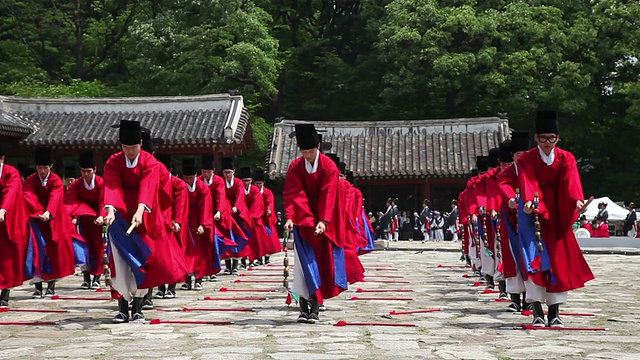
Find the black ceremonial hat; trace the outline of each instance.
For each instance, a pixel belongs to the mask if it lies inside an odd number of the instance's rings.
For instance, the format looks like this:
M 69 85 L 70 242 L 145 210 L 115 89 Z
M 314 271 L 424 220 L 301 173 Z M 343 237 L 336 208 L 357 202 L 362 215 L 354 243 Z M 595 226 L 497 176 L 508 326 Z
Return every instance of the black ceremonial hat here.
M 239 178 L 244 179 L 248 178 L 252 178 L 252 174 L 251 169 L 250 167 L 242 167 L 241 169 L 240 167 Z
M 353 184 L 354 182 L 354 173 L 352 171 L 348 170 L 347 172 L 346 170 L 346 179 L 349 183 Z
M 183 158 L 182 161 L 182 171 L 183 175 L 190 176 L 197 175 L 196 164 L 196 163 L 195 159 L 191 158 Z
M 488 163 L 489 168 L 494 168 L 499 166 L 499 148 L 494 148 L 489 150 Z
M 94 156 L 93 152 L 89 151 L 85 151 L 80 153 L 79 158 L 79 162 L 80 168 L 95 168 Z
M 342 162 L 339 162 L 338 166 L 340 173 L 341 174 L 345 174 L 346 176 L 346 163 Z
M 233 159 L 230 157 L 223 157 L 221 160 L 221 170 L 234 170 L 235 168 L 233 163 Z
M 40 147 L 39 147 L 35 149 L 35 159 L 36 165 L 44 166 L 48 166 L 52 165 L 53 161 L 52 160 L 52 152 L 50 148 Z
M 484 172 L 488 171 L 489 165 L 489 157 L 487 156 L 477 156 L 476 159 L 476 167 L 478 172 Z
M 78 178 L 76 168 L 73 166 L 65 166 L 64 169 L 64 177 L 67 178 Z
M 511 140 L 507 140 L 500 143 L 499 148 L 499 161 L 503 163 L 509 163 L 513 162 L 512 149 L 512 142 Z
M 511 149 L 512 153 L 529 150 L 531 147 L 530 134 L 527 132 L 518 131 L 514 131 L 511 135 Z
M 297 144 L 300 149 L 305 150 L 315 148 L 318 146 L 319 140 L 318 134 L 313 124 L 295 124 L 295 133 Z
M 141 129 L 140 122 L 136 121 L 126 120 L 121 120 L 119 126 L 119 136 L 120 142 L 124 145 L 135 145 L 140 144 L 141 140 Z
M 214 168 L 214 156 L 209 154 L 205 154 L 201 156 L 202 168 L 204 170 L 213 170 Z
M 557 115 L 556 111 L 550 110 L 541 110 L 536 113 L 536 134 L 553 133 L 559 133 L 559 128 Z
M 255 169 L 253 173 L 253 181 L 256 182 L 263 181 L 265 180 L 264 175 L 264 170 L 262 169 Z

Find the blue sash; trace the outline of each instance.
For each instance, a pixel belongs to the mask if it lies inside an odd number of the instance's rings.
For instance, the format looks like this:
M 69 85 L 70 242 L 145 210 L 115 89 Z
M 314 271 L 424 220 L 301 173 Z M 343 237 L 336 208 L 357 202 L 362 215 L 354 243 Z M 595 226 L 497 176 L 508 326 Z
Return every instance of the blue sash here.
M 138 286 L 144 283 L 147 275 L 144 269 L 147 260 L 152 253 L 151 249 L 145 243 L 135 230 L 127 237 L 126 232 L 130 225 L 120 215 L 116 213 L 116 218 L 114 222 L 109 228 L 110 244 L 116 248 L 132 271 L 136 280 Z
M 541 241 L 543 250 L 541 252 L 538 248 L 538 242 L 535 233 L 535 215 L 532 213 L 527 215 L 524 211 L 523 200 L 519 199 L 518 219 L 520 246 L 526 271 L 530 273 L 535 273 L 549 271 L 551 270 L 550 260 L 547 248 L 543 238 Z M 555 283 L 552 277 L 550 277 L 551 282 Z
M 25 262 L 24 275 L 29 278 L 46 273 L 51 273 L 51 264 L 46 252 L 46 241 L 35 219 L 29 218 L 29 224 L 31 229 Z M 36 268 L 35 259 L 36 255 L 34 246 L 37 246 L 38 263 L 38 267 L 40 274 L 36 274 Z

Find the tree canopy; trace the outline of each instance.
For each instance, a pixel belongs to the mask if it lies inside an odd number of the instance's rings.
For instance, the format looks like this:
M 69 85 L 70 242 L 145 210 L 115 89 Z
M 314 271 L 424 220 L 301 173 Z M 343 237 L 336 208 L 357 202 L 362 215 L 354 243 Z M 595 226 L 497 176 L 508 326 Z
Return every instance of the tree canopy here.
M 189 95 L 239 90 L 251 107 L 258 151 L 249 155 L 259 164 L 263 159 L 270 123 L 276 118 L 351 120 L 389 120 L 490 116 L 506 112 L 514 129 L 530 130 L 535 109 L 557 108 L 562 116 L 560 145 L 574 152 L 582 169 L 586 193 L 634 200 L 640 198 L 640 164 L 635 145 L 640 126 L 640 2 L 619 0 L 517 1 L 489 0 L 172 0 L 86 0 L 71 2 L 28 0 L 0 0 L 0 93 L 27 96 L 112 96 Z

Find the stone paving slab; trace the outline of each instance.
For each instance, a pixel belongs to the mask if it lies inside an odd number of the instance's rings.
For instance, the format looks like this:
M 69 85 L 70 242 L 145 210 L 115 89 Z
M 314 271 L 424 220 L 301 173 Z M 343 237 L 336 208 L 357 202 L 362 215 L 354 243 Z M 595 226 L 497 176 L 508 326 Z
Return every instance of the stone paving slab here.
M 223 276 L 215 283 L 205 283 L 203 291 L 179 291 L 176 299 L 155 300 L 156 308 L 240 308 L 251 307 L 253 312 L 164 312 L 153 310 L 145 312 L 147 319 L 182 320 L 233 321 L 234 325 L 222 326 L 191 324 L 187 325 L 167 324 L 154 325 L 137 323 L 116 325 L 111 323 L 117 304 L 112 301 L 72 301 L 29 298 L 33 288 L 25 285 L 12 292 L 12 308 L 49 309 L 68 309 L 69 313 L 40 313 L 0 312 L 0 321 L 59 321 L 56 326 L 0 326 L 0 358 L 131 359 L 165 358 L 176 359 L 311 359 L 528 359 L 640 359 L 639 314 L 640 286 L 636 280 L 640 274 L 640 264 L 634 256 L 612 255 L 586 255 L 587 259 L 597 277 L 583 289 L 572 292 L 563 311 L 596 313 L 595 317 L 565 316 L 565 324 L 573 326 L 606 327 L 606 332 L 508 330 L 530 321 L 530 317 L 504 312 L 508 304 L 493 301 L 497 294 L 481 294 L 483 288 L 471 286 L 478 280 L 465 268 L 438 268 L 438 265 L 461 265 L 455 252 L 460 244 L 450 243 L 391 242 L 390 249 L 411 247 L 406 251 L 376 251 L 361 258 L 366 267 L 385 265 L 399 271 L 367 271 L 369 279 L 381 275 L 401 275 L 408 283 L 360 283 L 336 298 L 326 301 L 328 311 L 321 313 L 321 324 L 296 324 L 297 307 L 285 305 L 283 290 L 273 294 L 217 291 L 222 287 L 249 289 L 282 288 L 277 284 L 233 283 L 239 277 Z M 57 287 L 59 296 L 104 297 L 109 293 L 80 290 L 81 277 L 71 276 L 61 281 Z M 332 326 L 341 319 L 348 322 L 409 323 L 417 327 L 365 326 Z M 204 296 L 220 297 L 267 296 L 266 301 L 203 301 Z M 413 301 L 351 301 L 355 297 L 413 297 Z M 415 310 L 441 308 L 442 312 L 384 316 L 391 311 Z M 411 289 L 415 292 L 381 293 L 356 293 L 356 289 Z M 272 257 L 274 263 L 281 264 L 282 254 Z M 254 279 L 260 279 L 259 272 L 247 272 Z M 269 270 L 282 271 L 279 266 Z M 262 277 L 271 280 L 279 277 Z

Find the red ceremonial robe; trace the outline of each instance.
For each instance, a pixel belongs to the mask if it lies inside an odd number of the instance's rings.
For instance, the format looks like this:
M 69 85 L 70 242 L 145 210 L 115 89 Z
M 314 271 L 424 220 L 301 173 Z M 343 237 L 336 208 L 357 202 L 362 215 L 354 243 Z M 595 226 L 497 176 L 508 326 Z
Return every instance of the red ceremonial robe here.
M 517 264 L 514 256 L 519 256 L 519 247 L 513 249 L 510 245 L 510 238 L 507 220 L 513 225 L 514 235 L 517 235 L 517 209 L 510 209 L 508 204 L 510 199 L 516 199 L 516 189 L 519 188 L 515 165 L 512 164 L 497 174 L 497 179 L 502 198 L 501 211 L 502 220 L 501 223 L 501 241 L 502 251 L 503 271 L 505 278 L 513 277 L 517 276 Z
M 584 199 L 582 187 L 575 157 L 569 152 L 555 147 L 555 161 L 549 166 L 544 163 L 537 147 L 523 153 L 518 161 L 518 179 L 521 186 L 521 195 L 523 203 L 534 200 L 534 194 L 539 192 L 539 218 L 541 229 L 541 234 L 547 249 L 551 265 L 551 271 L 528 274 L 529 279 L 539 286 L 546 287 L 548 292 L 564 292 L 583 287 L 587 281 L 595 278 L 583 255 L 572 229 L 572 225 L 577 217 L 576 201 Z
M 231 252 L 223 250 L 226 248 L 235 247 L 239 245 L 232 240 L 232 233 L 244 238 L 244 233 L 233 217 L 231 211 L 231 206 L 226 196 L 226 189 L 224 179 L 214 173 L 210 185 L 202 175 L 197 178 L 207 185 L 208 185 L 212 199 L 212 214 L 214 215 L 220 211 L 220 221 L 214 221 L 214 241 L 218 241 L 218 246 L 219 256 L 223 259 L 231 257 Z
M 69 223 L 69 218 L 63 203 L 64 191 L 64 185 L 62 179 L 54 173 L 50 172 L 46 186 L 42 186 L 39 175 L 35 173 L 26 178 L 23 189 L 24 202 L 30 221 L 32 238 L 29 245 L 33 250 L 34 257 L 32 262 L 26 263 L 27 267 L 34 266 L 33 277 L 39 277 L 46 281 L 62 278 L 75 273 L 75 262 Z M 36 217 L 46 211 L 50 211 L 51 219 L 46 222 L 40 220 Z M 38 240 L 40 233 L 45 244 L 44 248 Z
M 95 175 L 94 186 L 91 190 L 87 189 L 84 178 L 80 178 L 68 187 L 64 197 L 64 203 L 70 218 L 77 220 L 77 225 L 71 227 L 72 231 L 72 238 L 79 239 L 86 244 L 89 252 L 88 260 L 89 270 L 92 275 L 102 275 L 103 272 L 102 261 L 104 254 L 104 245 L 102 233 L 102 225 L 96 225 L 94 222 L 97 217 L 104 214 L 104 182 L 102 177 Z M 77 231 L 80 229 L 81 233 Z
M 343 217 L 342 219 L 345 230 L 344 237 L 345 235 L 344 248 L 348 283 L 353 284 L 364 280 L 364 268 L 359 259 L 357 249 L 363 244 L 360 236 L 357 230 L 355 221 L 357 217 L 353 211 L 355 199 L 352 190 L 352 186 L 347 180 L 339 178 L 340 187 L 339 198 L 340 213 Z
M 501 194 L 496 179 L 496 175 L 500 172 L 500 168 L 496 167 L 481 175 L 476 179 L 472 187 L 472 191 L 477 200 L 471 204 L 478 218 L 478 222 L 482 222 L 483 226 L 486 226 L 487 240 L 488 247 L 493 253 L 492 257 L 495 259 L 495 228 L 491 219 L 491 211 L 494 210 L 498 212 L 500 211 L 501 199 Z M 480 214 L 479 208 L 484 206 L 486 211 L 486 222 Z
M 601 225 L 597 227 L 593 227 L 592 235 L 591 236 L 595 238 L 609 238 L 610 236 L 608 225 L 606 223 L 602 223 Z
M 140 267 L 131 270 L 144 275 L 135 277 L 140 281 L 137 285 L 137 289 L 145 289 L 161 285 L 176 283 L 184 278 L 187 271 L 184 262 L 184 254 L 172 232 L 171 212 L 173 200 L 172 195 L 172 182 L 169 177 L 169 173 L 165 166 L 159 162 L 149 153 L 141 151 L 136 166 L 132 168 L 127 167 L 124 152 L 119 152 L 112 155 L 106 162 L 104 171 L 105 191 L 104 199 L 105 205 L 113 206 L 116 210 L 116 215 L 121 217 L 129 224 L 140 203 L 146 205 L 151 212 L 145 212 L 142 224 L 134 230 L 142 241 L 148 255 Z M 119 237 L 128 241 L 124 233 L 111 233 L 112 237 Z M 118 276 L 112 262 L 111 268 L 114 278 Z
M 189 206 L 189 195 L 186 183 L 181 179 L 175 176 L 171 175 L 172 200 L 171 215 L 167 217 L 180 225 L 180 231 L 176 233 L 174 232 L 175 237 L 179 245 L 184 251 L 189 240 L 189 235 L 186 227 L 189 222 L 189 214 L 188 210 Z
M 245 201 L 252 218 L 253 230 L 251 238 L 247 246 L 249 247 L 249 252 L 248 256 L 250 261 L 253 261 L 267 254 L 263 245 L 271 240 L 266 230 L 263 222 L 263 218 L 266 211 L 264 204 L 263 194 L 260 191 L 257 186 L 251 185 L 249 188 L 248 193 L 245 189 Z
M 212 213 L 213 209 L 210 191 L 208 186 L 200 180 L 196 179 L 192 192 L 190 187 L 188 191 L 189 196 L 188 229 L 189 238 L 186 244 L 186 255 L 187 267 L 190 273 L 195 273 L 198 278 L 211 275 L 217 273 L 220 268 L 219 260 L 215 265 L 214 260 L 213 214 Z M 204 228 L 204 234 L 198 236 L 197 229 L 201 224 Z
M 13 167 L 4 163 L 0 163 L 0 209 L 6 210 L 5 221 L 0 224 L 0 289 L 8 289 L 22 284 L 27 243 L 29 238 L 28 217 L 25 211 L 22 196 L 22 183 L 19 171 Z
M 312 246 L 317 264 L 320 280 L 319 293 L 323 299 L 328 299 L 336 296 L 347 289 L 348 285 L 346 281 L 346 268 L 344 264 L 340 265 L 340 259 L 335 259 L 335 255 L 341 253 L 335 249 L 343 249 L 345 245 L 344 235 L 345 231 L 339 205 L 339 171 L 333 160 L 319 153 L 317 170 L 311 174 L 306 171 L 304 158 L 300 157 L 294 160 L 289 167 L 285 181 L 283 195 L 286 219 L 290 219 L 296 227 L 301 239 Z M 314 234 L 315 228 L 320 220 L 326 222 L 326 231 L 318 236 Z M 336 260 L 338 260 L 338 267 L 336 267 Z
M 241 179 L 233 177 L 231 186 L 227 187 L 227 181 L 223 178 L 224 184 L 225 194 L 231 208 L 235 207 L 237 209 L 237 213 L 231 215 L 237 224 L 242 230 L 242 234 L 236 234 L 234 231 L 234 235 L 236 242 L 244 240 L 248 242 L 244 246 L 239 242 L 239 251 L 229 251 L 225 256 L 226 258 L 231 257 L 236 257 L 234 258 L 249 256 L 250 252 L 250 248 L 247 247 L 249 242 L 251 241 L 253 229 L 253 222 L 252 217 L 246 205 L 244 185 Z M 240 235 L 240 239 L 236 238 Z
M 283 247 L 277 229 L 277 218 L 275 210 L 275 198 L 273 192 L 269 189 L 263 186 L 261 191 L 263 195 L 264 205 L 264 215 L 262 220 L 264 225 L 267 226 L 271 234 L 263 245 L 265 255 L 272 255 L 281 252 Z M 270 214 L 266 211 L 270 209 Z
M 469 214 L 466 204 L 465 196 L 468 190 L 464 190 L 458 195 L 458 200 L 459 220 L 463 227 L 463 253 L 468 255 L 470 235 L 468 226 L 469 222 L 468 216 Z

